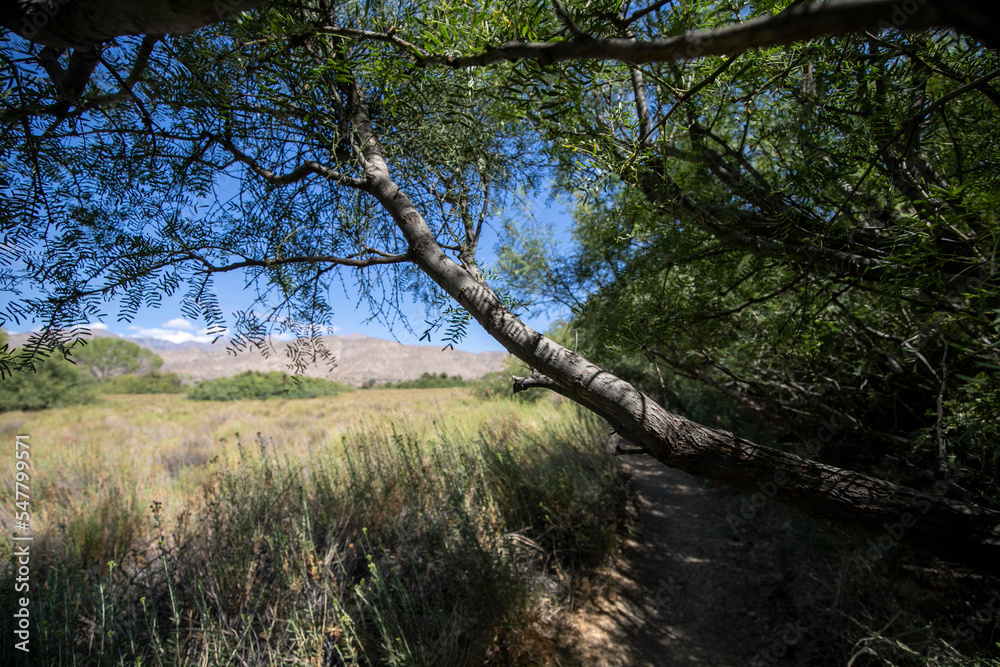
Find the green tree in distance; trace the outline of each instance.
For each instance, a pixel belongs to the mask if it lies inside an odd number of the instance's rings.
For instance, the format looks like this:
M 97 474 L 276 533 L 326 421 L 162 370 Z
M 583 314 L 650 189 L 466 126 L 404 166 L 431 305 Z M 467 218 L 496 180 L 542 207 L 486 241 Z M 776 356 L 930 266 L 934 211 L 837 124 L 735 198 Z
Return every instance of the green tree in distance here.
M 69 362 L 59 357 L 50 357 L 40 362 L 33 374 L 18 373 L 6 378 L 0 385 L 0 412 L 16 410 L 39 410 L 88 402 L 94 399 L 93 380 L 84 375 L 79 369 Z M 0 348 L 8 354 L 16 354 L 18 351 L 8 351 L 7 332 L 0 328 Z
M 85 346 L 73 348 L 73 357 L 84 366 L 88 368 L 91 374 L 101 382 L 122 375 L 151 372 L 160 368 L 164 360 L 153 352 L 130 341 L 111 337 L 91 338 Z
M 93 381 L 70 362 L 53 355 L 40 362 L 35 372 L 30 375 L 19 373 L 5 379 L 0 385 L 0 411 L 21 410 L 39 410 L 90 402 L 95 398 Z
M 16 410 L 39 410 L 89 402 L 94 399 L 93 380 L 70 362 L 58 356 L 53 356 L 38 361 L 32 374 L 18 373 L 10 375 L 0 382 L 0 412 Z M 6 331 L 0 328 L 0 350 L 14 358 L 24 354 L 23 351 L 9 349 L 9 343 Z
M 313 335 L 330 317 L 326 291 L 340 275 L 353 278 L 375 313 L 391 320 L 398 301 L 414 293 L 439 310 L 448 336 L 460 336 L 470 316 L 535 372 L 515 380 L 515 390 L 549 388 L 595 411 L 640 449 L 666 464 L 752 493 L 766 487 L 771 498 L 820 517 L 876 533 L 916 509 L 921 518 L 899 541 L 995 572 L 1000 562 L 1000 513 L 762 446 L 675 415 L 633 385 L 524 325 L 488 269 L 476 262 L 483 228 L 494 214 L 535 190 L 554 163 L 559 182 L 606 205 L 620 197 L 656 214 L 626 236 L 655 242 L 688 229 L 702 256 L 734 247 L 788 266 L 745 267 L 755 288 L 836 290 L 835 274 L 852 289 L 882 291 L 926 309 L 950 312 L 977 362 L 994 344 L 978 332 L 997 284 L 987 192 L 979 190 L 993 158 L 954 121 L 965 104 L 975 107 L 974 136 L 986 121 L 979 96 L 993 103 L 994 53 L 969 37 L 903 35 L 897 31 L 948 25 L 995 43 L 998 10 L 973 2 L 918 1 L 906 10 L 881 0 L 844 0 L 828 3 L 747 2 L 553 5 L 532 2 L 462 5 L 316 2 L 276 2 L 186 36 L 134 39 L 92 49 L 97 60 L 81 96 L 61 85 L 77 53 L 55 53 L 14 38 L 3 48 L 5 89 L 0 150 L 4 156 L 6 284 L 32 279 L 45 297 L 14 300 L 5 309 L 4 320 L 39 319 L 53 327 L 91 322 L 115 299 L 124 318 L 183 289 L 184 313 L 221 333 L 226 319 L 211 289 L 217 275 L 239 270 L 262 292 L 261 307 L 235 315 L 236 346 L 264 345 L 274 329 Z M 719 301 L 733 284 L 696 272 L 678 288 Z M 34 339 L 36 349 L 65 347 L 69 340 L 51 327 Z M 317 338 L 307 335 L 293 350 L 293 363 L 313 357 Z M 762 117 L 778 120 L 774 128 L 750 121 Z M 908 279 L 921 294 L 901 294 Z M 799 156 L 812 142 L 825 149 Z M 867 151 L 878 160 L 847 159 Z M 672 265 L 672 254 L 648 260 Z M 941 171 L 945 160 L 963 166 Z M 827 84 L 837 84 L 827 105 Z

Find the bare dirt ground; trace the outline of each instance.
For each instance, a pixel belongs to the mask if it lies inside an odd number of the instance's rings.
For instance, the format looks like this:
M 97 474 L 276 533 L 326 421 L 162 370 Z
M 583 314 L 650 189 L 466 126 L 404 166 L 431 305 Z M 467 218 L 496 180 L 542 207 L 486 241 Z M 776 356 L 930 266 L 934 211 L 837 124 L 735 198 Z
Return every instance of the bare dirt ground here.
M 706 485 L 686 473 L 669 469 L 645 455 L 622 457 L 638 496 L 638 520 L 611 574 L 608 590 L 571 614 L 569 643 L 573 658 L 563 664 L 600 667 L 677 667 L 794 664 L 797 632 L 788 564 L 794 556 L 781 547 L 783 526 L 764 516 L 742 523 L 735 532 L 726 517 L 738 516 L 742 495 Z M 776 646 L 781 658 L 768 652 Z

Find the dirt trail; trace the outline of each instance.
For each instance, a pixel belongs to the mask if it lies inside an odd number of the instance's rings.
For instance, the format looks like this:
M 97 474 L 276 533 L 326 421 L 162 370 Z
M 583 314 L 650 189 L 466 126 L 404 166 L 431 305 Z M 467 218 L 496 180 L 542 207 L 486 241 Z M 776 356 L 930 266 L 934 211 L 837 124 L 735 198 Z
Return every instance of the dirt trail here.
M 770 663 L 766 650 L 790 632 L 789 619 L 794 618 L 786 577 L 780 535 L 758 540 L 767 531 L 782 530 L 770 520 L 759 517 L 742 527 L 737 535 L 727 522 L 727 513 L 738 512 L 741 495 L 707 486 L 685 473 L 667 468 L 647 456 L 627 456 L 624 464 L 639 495 L 639 514 L 636 529 L 625 544 L 608 593 L 574 613 L 569 623 L 576 636 L 573 641 L 574 664 L 598 667 L 723 667 Z

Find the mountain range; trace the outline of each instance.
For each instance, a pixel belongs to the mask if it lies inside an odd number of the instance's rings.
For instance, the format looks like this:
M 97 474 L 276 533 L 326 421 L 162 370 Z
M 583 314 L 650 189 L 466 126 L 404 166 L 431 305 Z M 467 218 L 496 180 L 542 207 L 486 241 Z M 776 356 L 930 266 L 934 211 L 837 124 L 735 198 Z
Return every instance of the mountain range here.
M 471 353 L 457 350 L 444 350 L 436 346 L 408 345 L 358 334 L 325 336 L 320 339 L 332 355 L 333 367 L 323 358 L 305 368 L 304 375 L 339 381 L 352 386 L 417 379 L 424 373 L 440 374 L 475 379 L 501 369 L 508 355 L 504 352 Z M 165 361 L 160 371 L 177 373 L 196 381 L 231 376 L 248 370 L 295 372 L 290 368 L 289 343 L 274 341 L 267 355 L 253 349 L 233 352 L 230 340 L 222 338 L 213 344 L 193 342 L 177 343 L 151 338 L 126 338 L 128 340 L 153 351 Z M 29 334 L 11 334 L 8 339 L 11 346 L 16 347 L 24 343 Z M 100 330 L 93 330 L 94 337 L 117 336 Z

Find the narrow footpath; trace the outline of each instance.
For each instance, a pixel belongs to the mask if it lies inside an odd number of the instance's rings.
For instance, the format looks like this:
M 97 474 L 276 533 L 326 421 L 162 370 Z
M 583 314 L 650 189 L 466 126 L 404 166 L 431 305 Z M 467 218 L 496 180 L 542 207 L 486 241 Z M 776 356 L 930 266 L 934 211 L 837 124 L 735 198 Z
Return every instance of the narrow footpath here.
M 755 664 L 795 664 L 795 614 L 786 562 L 793 556 L 783 551 L 782 531 L 788 529 L 770 512 L 762 512 L 735 531 L 726 520 L 739 514 L 742 495 L 702 483 L 688 474 L 668 468 L 647 456 L 626 456 L 623 462 L 638 495 L 638 521 L 623 547 L 607 593 L 574 612 L 570 620 L 573 664 L 597 667 L 738 667 Z M 766 652 L 781 641 L 782 661 Z

